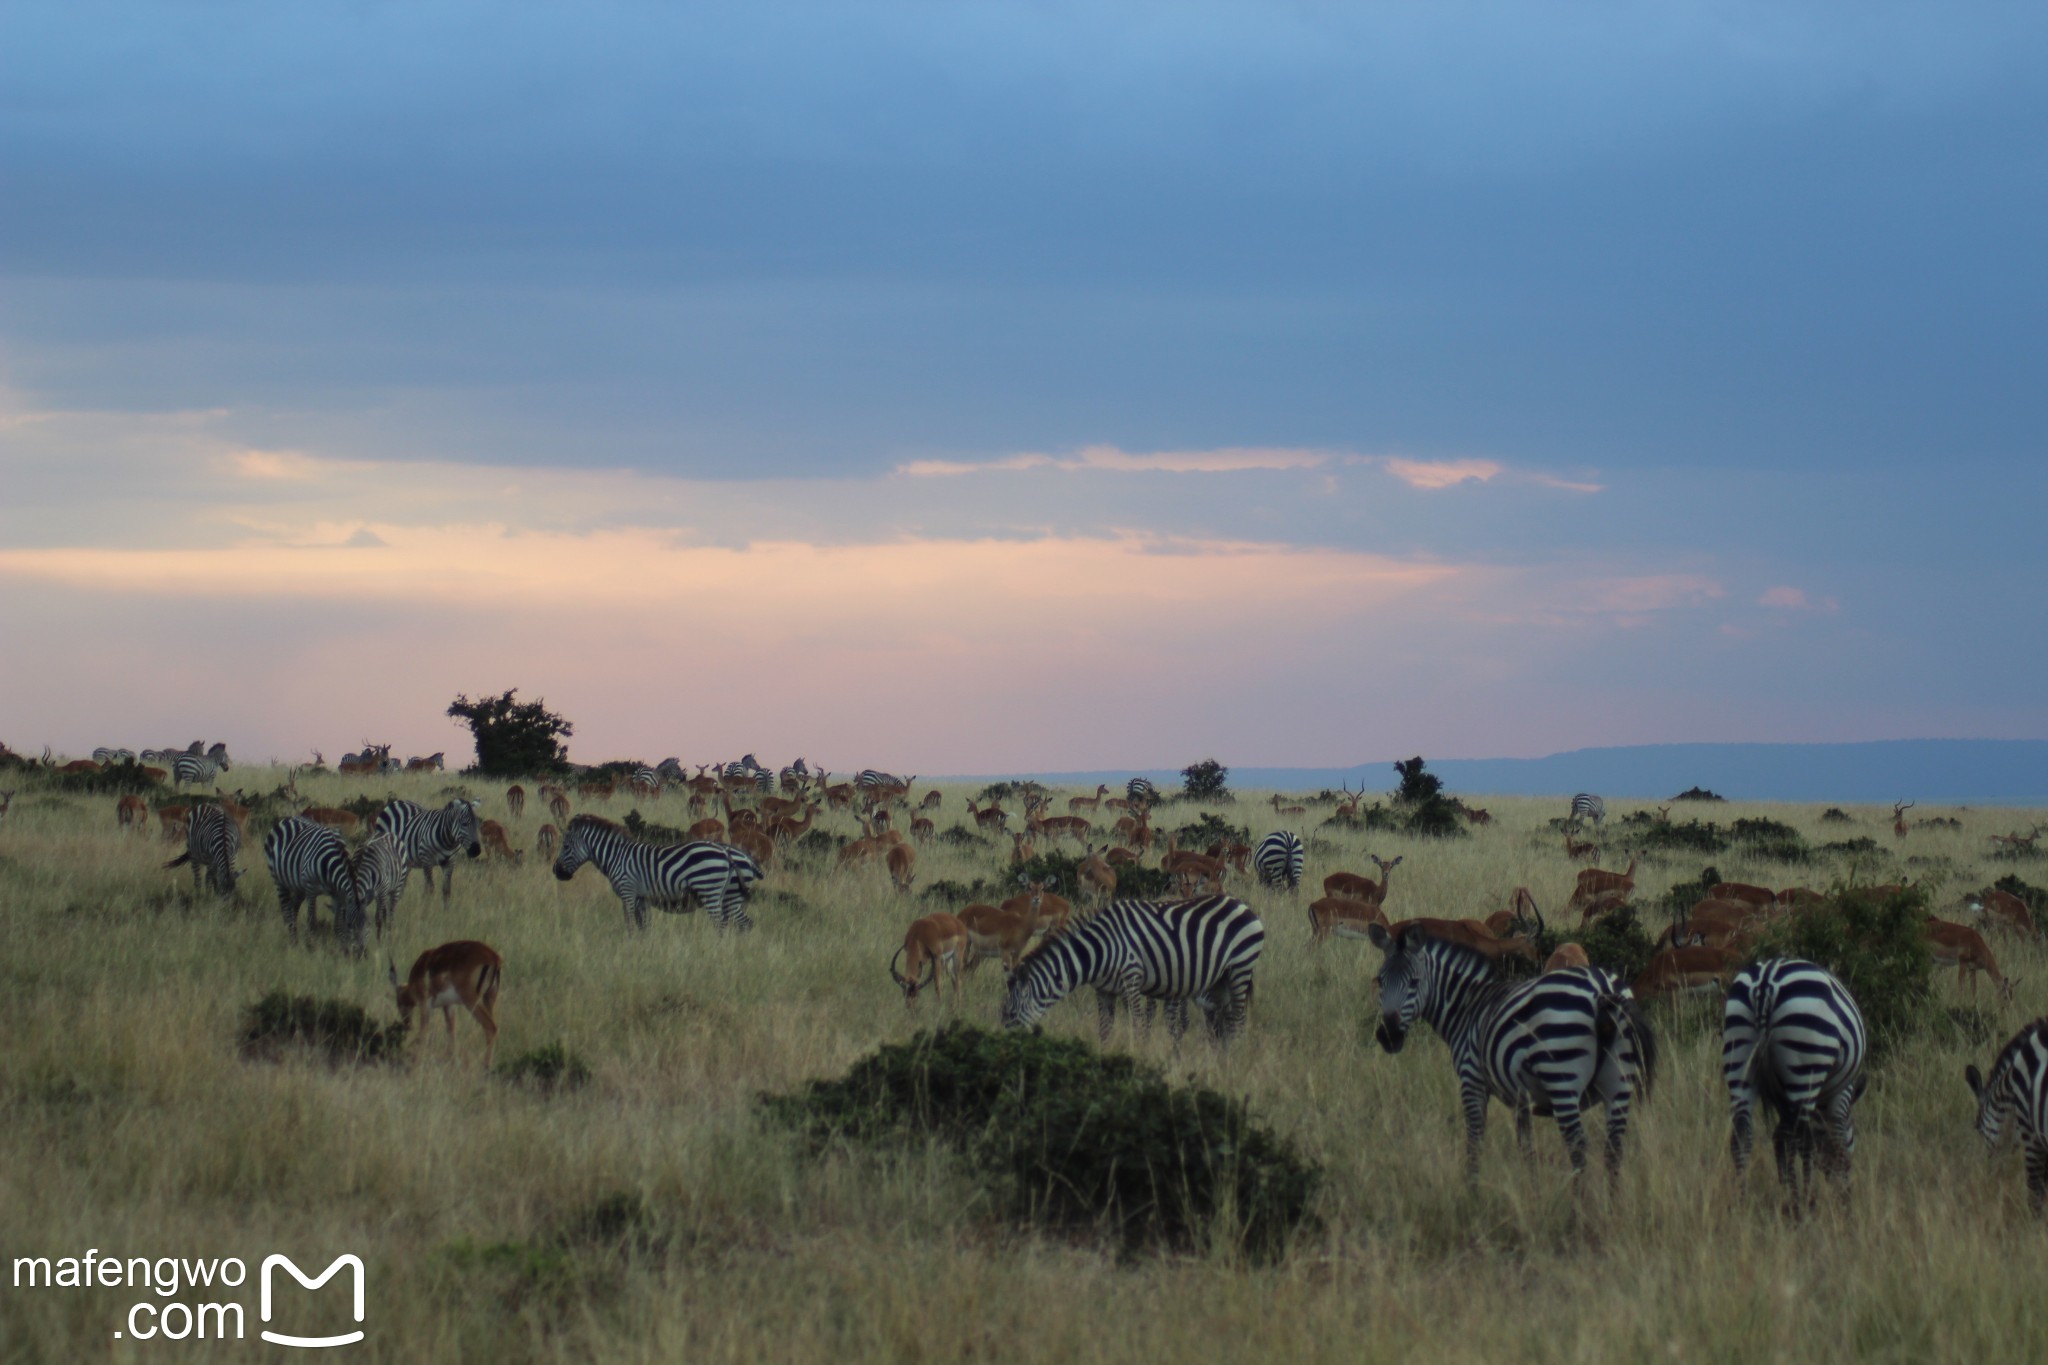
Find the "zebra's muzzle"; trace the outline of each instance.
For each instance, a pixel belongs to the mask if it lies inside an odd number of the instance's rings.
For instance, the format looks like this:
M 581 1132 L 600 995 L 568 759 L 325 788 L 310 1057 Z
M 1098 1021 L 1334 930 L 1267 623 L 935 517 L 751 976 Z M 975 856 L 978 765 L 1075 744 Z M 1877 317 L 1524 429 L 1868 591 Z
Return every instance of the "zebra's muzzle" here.
M 1385 1051 L 1391 1054 L 1400 1052 L 1405 1044 L 1405 1030 L 1396 1016 L 1384 1016 L 1375 1034 L 1376 1040 Z

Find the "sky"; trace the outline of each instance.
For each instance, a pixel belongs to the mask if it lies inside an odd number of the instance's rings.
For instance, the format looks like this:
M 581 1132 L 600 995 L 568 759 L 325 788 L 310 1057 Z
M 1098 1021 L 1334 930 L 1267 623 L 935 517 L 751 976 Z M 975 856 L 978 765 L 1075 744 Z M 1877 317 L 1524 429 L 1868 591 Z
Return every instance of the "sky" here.
M 237 753 L 294 757 L 376 741 L 467 756 L 448 701 L 514 687 L 574 720 L 573 757 L 762 758 L 935 774 L 1181 765 L 1338 766 L 1390 756 L 1509 757 L 1632 743 L 2047 737 L 2048 327 L 2048 12 L 2037 5 L 1076 3 L 160 5 L 19 0 L 0 9 L 0 662 L 0 742 L 72 752 L 225 738 Z

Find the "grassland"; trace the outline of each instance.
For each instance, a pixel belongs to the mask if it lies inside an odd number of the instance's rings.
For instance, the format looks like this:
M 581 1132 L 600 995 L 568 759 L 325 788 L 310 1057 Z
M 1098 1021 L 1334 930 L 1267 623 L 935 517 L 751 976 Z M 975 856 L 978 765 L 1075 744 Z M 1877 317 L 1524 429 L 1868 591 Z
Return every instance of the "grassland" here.
M 398 964 L 448 938 L 482 937 L 507 958 L 499 1059 L 560 1041 L 590 1065 L 589 1085 L 548 1095 L 480 1075 L 477 1032 L 462 1019 L 456 1060 L 438 1029 L 414 1065 L 334 1069 L 310 1059 L 249 1063 L 235 1048 L 241 1010 L 272 989 L 346 998 L 391 1016 L 383 963 L 287 942 L 257 849 L 234 901 L 196 900 L 160 840 L 117 832 L 112 799 L 24 790 L 0 833 L 0 1247 L 6 1257 L 67 1255 L 292 1256 L 311 1271 L 347 1249 L 368 1265 L 368 1341 L 343 1355 L 387 1361 L 1134 1360 L 2048 1360 L 2048 1229 L 2026 1212 L 2016 1155 L 1986 1160 L 1961 1072 L 1996 1044 L 1916 1042 L 1890 1060 L 1861 1107 L 1858 1167 L 1850 1195 L 1804 1224 L 1783 1220 L 1766 1162 L 1739 1188 L 1728 1166 L 1716 1007 L 1653 1014 L 1669 1046 L 1661 1088 L 1638 1113 L 1621 1190 L 1573 1186 L 1553 1127 L 1525 1162 L 1496 1106 L 1480 1186 L 1468 1192 L 1448 1054 L 1432 1037 L 1391 1058 L 1370 1045 L 1372 949 L 1343 940 L 1311 951 L 1300 902 L 1238 883 L 1270 930 L 1249 1035 L 1229 1053 L 1121 1034 L 1112 1041 L 1252 1103 L 1326 1170 L 1319 1232 L 1276 1266 L 1248 1267 L 1223 1254 L 1119 1263 L 1101 1250 L 1010 1231 L 942 1155 L 811 1157 L 756 1117 L 753 1097 L 829 1073 L 949 1010 L 906 1011 L 885 964 L 916 912 L 878 870 L 835 875 L 823 857 L 774 870 L 752 935 L 717 937 L 703 916 L 661 916 L 635 936 L 594 869 L 559 885 L 541 865 L 463 864 L 450 905 L 413 884 L 387 948 Z M 1327 807 L 1290 822 L 1311 838 L 1310 879 L 1400 853 L 1389 912 L 1459 916 L 1498 908 L 1518 882 L 1560 911 L 1574 875 L 1547 823 L 1563 803 L 1498 799 L 1475 837 L 1441 843 L 1323 828 Z M 114 1339 L 137 1289 L 0 1289 L 0 1359 L 13 1362 L 277 1356 L 255 1339 L 253 1280 L 248 1340 L 224 1345 Z M 2040 818 L 2004 810 L 1953 812 L 1962 826 L 1892 839 L 1883 810 L 1823 826 L 1818 807 L 1713 806 L 1710 819 L 1769 814 L 1823 841 L 1873 835 L 1885 848 L 1855 869 L 1865 881 L 1912 875 L 1935 887 L 1939 909 L 2005 871 L 2048 882 L 2042 864 L 1992 862 L 1987 836 Z M 1793 868 L 1726 855 L 1649 860 L 1637 880 L 1651 897 L 1712 861 L 1731 879 L 1822 885 L 1853 870 L 1840 859 Z M 2018 998 L 1994 1005 L 1999 1040 L 2048 1006 L 2048 964 L 2037 946 L 1995 939 Z M 922 852 L 919 883 L 995 876 L 1008 849 L 935 843 Z M 608 1232 L 592 1214 L 623 1193 L 651 1210 L 652 1233 Z M 992 1023 L 1001 979 L 992 966 L 969 982 L 963 1014 Z M 428 802 L 461 779 L 432 776 L 374 784 Z M 1260 832 L 1278 823 L 1253 793 L 1221 813 Z M 1056 1010 L 1049 1028 L 1093 1038 L 1093 1004 Z M 497 788 L 477 790 L 526 847 L 539 819 L 511 820 Z M 325 777 L 300 786 L 325 805 L 366 789 Z M 952 789 L 939 827 L 959 823 L 967 793 Z M 681 801 L 665 797 L 650 818 L 683 824 Z M 281 776 L 235 772 L 252 791 Z

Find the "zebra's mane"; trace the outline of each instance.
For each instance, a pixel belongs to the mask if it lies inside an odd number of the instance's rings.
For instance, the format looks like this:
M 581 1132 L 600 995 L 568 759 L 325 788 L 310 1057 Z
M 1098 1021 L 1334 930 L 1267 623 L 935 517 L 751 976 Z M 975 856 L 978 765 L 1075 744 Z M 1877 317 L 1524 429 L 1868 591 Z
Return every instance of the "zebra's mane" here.
M 1428 950 L 1430 945 L 1434 945 L 1438 955 L 1454 962 L 1462 961 L 1480 964 L 1484 969 L 1486 979 L 1498 978 L 1498 963 L 1477 949 L 1456 941 L 1437 937 L 1418 926 L 1404 926 L 1397 935 L 1397 943 L 1403 951 L 1420 954 Z
M 570 823 L 572 828 L 578 825 L 589 827 L 593 826 L 612 831 L 619 834 L 630 842 L 638 842 L 623 826 L 608 818 L 589 813 L 580 813 L 572 817 Z

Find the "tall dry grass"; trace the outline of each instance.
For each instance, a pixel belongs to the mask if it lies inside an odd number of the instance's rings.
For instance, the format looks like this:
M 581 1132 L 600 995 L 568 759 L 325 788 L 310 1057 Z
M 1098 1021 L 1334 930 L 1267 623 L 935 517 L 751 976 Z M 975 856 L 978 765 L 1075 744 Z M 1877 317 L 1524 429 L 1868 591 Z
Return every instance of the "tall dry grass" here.
M 240 1010 L 271 989 L 347 998 L 392 1017 L 383 963 L 287 943 L 257 848 L 233 903 L 194 898 L 163 843 L 116 831 L 112 800 L 23 793 L 0 836 L 0 1257 L 103 1255 L 291 1255 L 310 1270 L 349 1250 L 369 1266 L 367 1359 L 708 1360 L 1776 1359 L 2048 1359 L 2048 1230 L 2026 1213 L 2016 1157 L 1986 1160 L 1960 1071 L 1993 1047 L 1914 1043 L 1891 1060 L 1863 1104 L 1854 1189 L 1804 1224 L 1782 1219 L 1767 1163 L 1738 1188 L 1729 1168 L 1716 1010 L 1653 1014 L 1669 1048 L 1660 1090 L 1637 1112 L 1621 1190 L 1573 1186 L 1554 1128 L 1539 1123 L 1535 1159 L 1524 1161 L 1497 1106 L 1477 1190 L 1461 1178 L 1462 1135 L 1447 1052 L 1433 1038 L 1391 1058 L 1370 1045 L 1372 949 L 1352 941 L 1310 950 L 1302 900 L 1237 884 L 1270 931 L 1250 1032 L 1230 1054 L 1121 1034 L 1112 1042 L 1252 1102 L 1328 1171 L 1320 1231 L 1276 1267 L 1250 1268 L 1221 1255 L 1118 1264 L 1097 1250 L 1006 1230 L 940 1153 L 813 1160 L 753 1116 L 753 1096 L 826 1074 L 950 1011 L 907 1012 L 885 969 L 906 921 L 933 907 L 897 896 L 881 868 L 837 876 L 821 858 L 773 870 L 751 935 L 718 937 L 703 916 L 661 916 L 636 936 L 594 869 L 562 886 L 542 866 L 462 865 L 450 906 L 413 883 L 386 950 L 398 964 L 448 938 L 482 937 L 506 956 L 499 1059 L 559 1040 L 592 1067 L 587 1087 L 549 1096 L 481 1076 L 475 1026 L 460 1019 L 454 1058 L 438 1025 L 411 1066 L 350 1069 L 241 1061 L 235 1045 Z M 1564 802 L 1491 799 L 1495 824 L 1442 844 L 1323 828 L 1326 806 L 1292 823 L 1311 839 L 1310 878 L 1402 854 L 1388 908 L 1397 915 L 1484 913 L 1522 882 L 1558 917 L 1574 876 L 1546 822 Z M 0 1280 L 0 1360 L 256 1357 L 254 1283 L 242 1290 L 250 1334 L 240 1345 L 115 1341 L 125 1309 L 148 1291 L 20 1289 Z M 1884 810 L 1855 809 L 1856 826 L 1820 825 L 1817 808 L 1731 805 L 1700 812 L 1715 820 L 1768 813 L 1817 842 L 1872 833 L 1888 848 L 1861 876 L 1921 875 L 1944 907 L 2005 870 L 2048 883 L 2048 863 L 1992 863 L 1987 838 L 2035 814 L 1961 812 L 1961 831 L 1917 830 L 1898 848 Z M 2039 947 L 1995 939 L 2019 996 L 1995 1009 L 2001 1039 L 2048 1002 L 2048 966 Z M 1009 849 L 924 848 L 918 884 L 996 875 Z M 1795 869 L 1720 856 L 1725 876 L 1777 885 L 1847 874 L 1840 862 Z M 1638 881 L 1648 896 L 1697 873 L 1704 858 L 1647 861 Z M 993 1023 L 1001 974 L 991 965 L 969 983 L 963 1013 Z M 623 1193 L 647 1212 L 627 1229 L 592 1227 L 593 1212 Z M 459 780 L 435 775 L 373 784 L 428 802 Z M 1093 1038 L 1093 1002 L 1056 1010 L 1048 1027 Z M 1223 814 L 1263 832 L 1276 819 L 1253 792 Z M 540 818 L 511 819 L 496 787 L 478 791 L 527 847 Z M 364 784 L 301 779 L 305 795 L 335 805 Z M 673 796 L 649 806 L 651 819 L 686 824 Z M 940 828 L 961 821 L 963 790 L 947 790 Z M 253 789 L 282 777 L 236 773 Z

